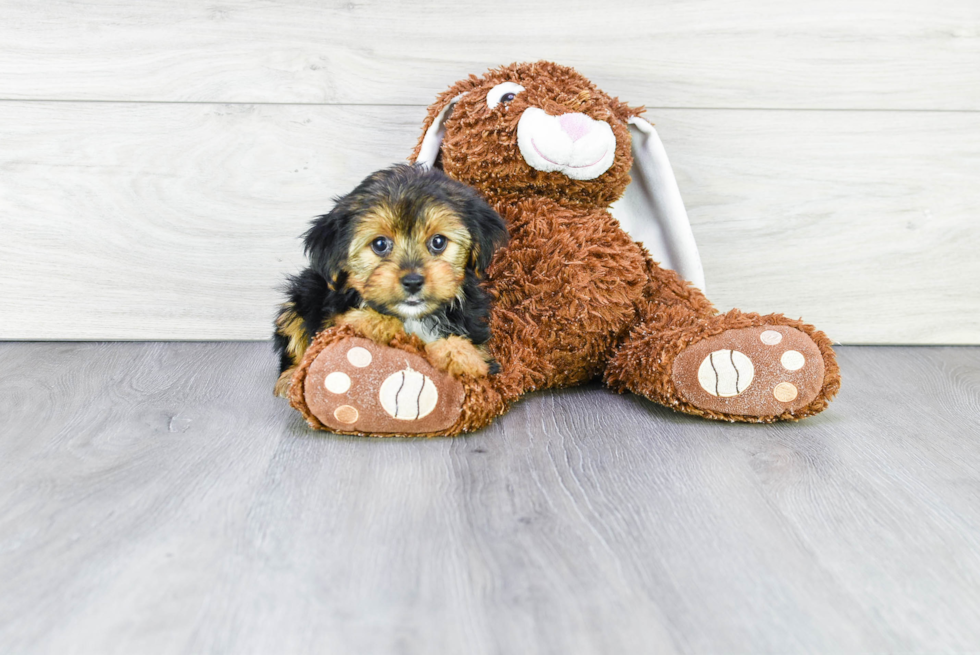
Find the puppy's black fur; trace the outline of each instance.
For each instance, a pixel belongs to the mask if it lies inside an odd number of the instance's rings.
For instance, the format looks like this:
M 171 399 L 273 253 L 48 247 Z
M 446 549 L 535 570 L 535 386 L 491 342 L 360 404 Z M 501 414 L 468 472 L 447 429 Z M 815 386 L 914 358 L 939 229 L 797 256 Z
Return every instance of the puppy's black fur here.
M 490 299 L 479 283 L 496 250 L 507 241 L 506 225 L 500 217 L 472 188 L 451 179 L 438 170 L 416 165 L 398 165 L 369 175 L 348 195 L 335 199 L 335 206 L 326 214 L 316 218 L 304 236 L 305 251 L 311 266 L 287 280 L 286 299 L 276 320 L 274 346 L 280 358 L 280 372 L 297 365 L 314 335 L 332 323 L 333 318 L 351 309 L 368 306 L 382 313 L 391 313 L 386 308 L 365 302 L 360 293 L 349 285 L 350 270 L 348 263 L 350 247 L 363 215 L 383 203 L 400 208 L 400 219 L 408 224 L 422 220 L 423 210 L 434 201 L 448 208 L 460 217 L 472 240 L 463 283 L 456 299 L 441 306 L 425 317 L 437 326 L 441 336 L 456 335 L 466 337 L 479 346 L 491 337 L 488 325 Z

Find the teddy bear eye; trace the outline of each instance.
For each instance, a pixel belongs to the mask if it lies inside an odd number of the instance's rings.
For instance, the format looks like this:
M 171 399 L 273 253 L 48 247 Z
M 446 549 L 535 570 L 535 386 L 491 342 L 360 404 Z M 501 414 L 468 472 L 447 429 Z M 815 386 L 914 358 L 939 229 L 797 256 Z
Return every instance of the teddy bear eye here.
M 487 95 L 487 102 L 488 108 L 493 109 L 502 102 L 508 103 L 514 100 L 517 94 L 525 90 L 523 86 L 513 82 L 504 82 L 497 85 L 490 90 Z
M 429 240 L 428 248 L 432 254 L 440 254 L 445 250 L 448 244 L 448 239 L 444 236 L 438 233 Z
M 393 245 L 391 239 L 379 236 L 372 241 L 370 245 L 373 252 L 379 256 L 384 256 L 390 253 Z

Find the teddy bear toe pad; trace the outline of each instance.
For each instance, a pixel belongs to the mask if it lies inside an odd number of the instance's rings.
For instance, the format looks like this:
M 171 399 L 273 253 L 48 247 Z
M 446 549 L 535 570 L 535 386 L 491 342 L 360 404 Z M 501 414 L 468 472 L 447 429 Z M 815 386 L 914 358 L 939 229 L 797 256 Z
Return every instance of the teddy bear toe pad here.
M 464 397 L 462 384 L 446 373 L 434 368 L 422 357 L 399 349 L 387 347 L 362 338 L 349 338 L 327 346 L 312 363 L 304 383 L 305 398 L 310 411 L 327 427 L 340 433 L 415 434 L 437 432 L 453 425 L 459 417 Z
M 729 330 L 691 345 L 680 353 L 675 360 L 672 376 L 676 388 L 683 399 L 700 409 L 733 415 L 758 417 L 777 416 L 802 409 L 814 400 L 820 392 L 824 377 L 824 362 L 819 348 L 804 332 L 787 326 L 759 326 Z

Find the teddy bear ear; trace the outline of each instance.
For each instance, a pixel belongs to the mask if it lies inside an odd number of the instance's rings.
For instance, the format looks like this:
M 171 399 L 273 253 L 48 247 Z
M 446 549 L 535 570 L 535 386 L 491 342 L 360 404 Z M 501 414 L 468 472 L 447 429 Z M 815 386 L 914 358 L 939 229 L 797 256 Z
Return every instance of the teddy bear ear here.
M 423 137 L 418 146 L 414 161 L 429 168 L 436 168 L 445 131 L 445 122 L 450 116 L 457 101 L 461 99 L 465 94 L 459 94 L 451 99 L 436 115 L 431 123 L 425 130 Z
M 639 116 L 631 116 L 628 120 L 632 141 L 633 166 L 630 172 L 632 180 L 621 199 L 615 202 L 610 209 L 613 215 L 624 229 L 634 240 L 642 242 L 654 260 L 664 267 L 671 269 L 704 292 L 705 286 L 703 269 L 695 240 L 673 171 L 662 143 L 652 125 Z

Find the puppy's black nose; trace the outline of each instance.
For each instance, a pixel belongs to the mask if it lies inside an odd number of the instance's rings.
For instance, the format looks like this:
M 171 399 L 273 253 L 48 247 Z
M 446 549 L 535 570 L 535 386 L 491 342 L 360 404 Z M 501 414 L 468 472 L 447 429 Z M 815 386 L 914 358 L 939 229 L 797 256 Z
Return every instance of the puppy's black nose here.
M 415 273 L 410 273 L 401 278 L 401 284 L 408 293 L 413 294 L 418 292 L 423 288 L 425 278 L 421 274 Z

